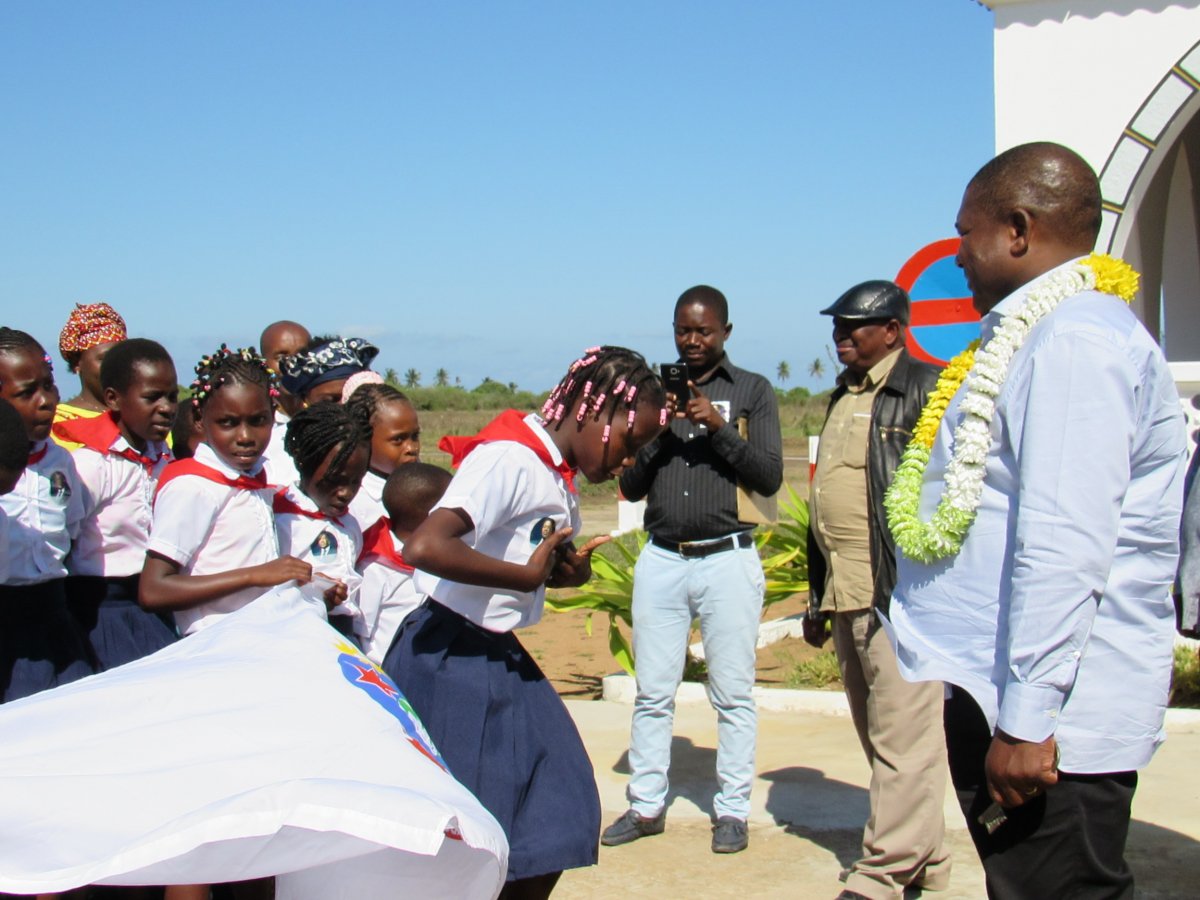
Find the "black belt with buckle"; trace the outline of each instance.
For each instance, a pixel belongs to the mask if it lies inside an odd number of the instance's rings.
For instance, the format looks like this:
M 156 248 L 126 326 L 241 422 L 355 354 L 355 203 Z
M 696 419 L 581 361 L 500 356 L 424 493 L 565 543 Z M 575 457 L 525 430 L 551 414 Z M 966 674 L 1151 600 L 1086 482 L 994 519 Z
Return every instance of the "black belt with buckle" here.
M 753 540 L 749 532 L 742 532 L 737 534 L 713 541 L 702 541 L 677 543 L 652 535 L 650 539 L 652 544 L 660 548 L 679 555 L 684 558 L 703 558 L 718 553 L 738 548 L 744 549 L 753 546 Z

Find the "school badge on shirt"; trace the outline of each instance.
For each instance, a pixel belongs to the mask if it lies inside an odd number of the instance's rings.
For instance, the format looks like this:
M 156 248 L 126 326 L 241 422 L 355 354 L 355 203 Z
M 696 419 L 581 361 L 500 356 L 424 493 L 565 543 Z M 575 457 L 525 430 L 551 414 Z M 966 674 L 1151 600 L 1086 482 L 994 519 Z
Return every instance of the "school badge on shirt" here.
M 60 471 L 54 471 L 49 478 L 49 484 L 50 486 L 49 495 L 64 504 L 68 501 L 71 495 L 71 490 L 64 472 Z
M 556 528 L 553 518 L 549 517 L 544 517 L 536 522 L 531 530 L 530 539 L 531 545 L 536 546 L 555 532 Z
M 337 554 L 338 543 L 336 538 L 329 530 L 323 530 L 314 541 L 310 547 L 310 551 L 314 557 L 319 557 L 332 556 Z

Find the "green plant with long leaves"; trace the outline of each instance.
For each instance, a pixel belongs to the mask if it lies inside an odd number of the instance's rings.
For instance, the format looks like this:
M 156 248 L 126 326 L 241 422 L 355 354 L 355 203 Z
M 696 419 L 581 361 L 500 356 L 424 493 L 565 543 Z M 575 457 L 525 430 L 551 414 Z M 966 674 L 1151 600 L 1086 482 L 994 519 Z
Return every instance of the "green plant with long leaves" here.
M 635 564 L 647 541 L 647 533 L 639 531 L 608 543 L 591 555 L 592 578 L 577 594 L 556 593 L 547 596 L 546 605 L 554 611 L 587 610 L 585 629 L 591 635 L 593 614 L 602 613 L 608 615 L 608 644 L 613 658 L 629 674 L 634 674 L 634 662 L 631 644 L 626 634 L 632 629 L 633 572 Z M 807 544 L 808 504 L 788 485 L 786 500 L 780 499 L 778 522 L 756 535 L 756 546 L 762 560 L 765 579 L 764 608 L 808 589 Z

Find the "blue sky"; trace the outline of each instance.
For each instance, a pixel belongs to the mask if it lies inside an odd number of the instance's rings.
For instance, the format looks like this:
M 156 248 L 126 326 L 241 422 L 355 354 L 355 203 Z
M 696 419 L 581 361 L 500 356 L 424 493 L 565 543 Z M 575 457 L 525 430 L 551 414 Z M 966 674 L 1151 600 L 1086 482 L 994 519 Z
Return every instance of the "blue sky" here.
M 274 318 L 297 318 L 315 331 L 367 336 L 383 348 L 376 367 L 417 368 L 428 382 L 440 366 L 472 387 L 485 377 L 548 389 L 579 350 L 596 342 L 630 345 L 657 362 L 674 358 L 669 324 L 674 298 L 693 283 L 712 283 L 728 295 L 735 329 L 727 349 L 738 364 L 770 374 L 786 359 L 796 384 L 813 385 L 805 371 L 829 344 L 829 321 L 817 311 L 859 280 L 890 276 L 923 243 L 950 235 L 964 184 L 993 151 L 992 13 L 971 0 L 691 2 L 202 2 L 8 3 L 0 6 L 0 198 L 0 323 L 31 331 L 51 348 L 73 303 L 107 299 L 126 315 L 132 334 L 160 339 L 172 352 L 185 383 L 194 360 L 220 342 L 245 346 Z M 59 376 L 70 397 L 75 379 Z

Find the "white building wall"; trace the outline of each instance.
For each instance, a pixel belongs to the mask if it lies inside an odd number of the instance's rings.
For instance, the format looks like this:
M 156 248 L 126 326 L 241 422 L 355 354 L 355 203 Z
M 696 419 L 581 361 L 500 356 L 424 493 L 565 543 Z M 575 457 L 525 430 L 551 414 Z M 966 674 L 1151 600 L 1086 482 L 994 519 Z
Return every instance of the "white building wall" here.
M 1017 0 L 992 0 L 986 4 L 995 12 L 995 107 L 997 152 L 1029 141 L 1052 140 L 1073 147 L 1100 172 L 1131 119 L 1170 68 L 1200 40 L 1200 2 L 1169 2 L 1165 0 Z

